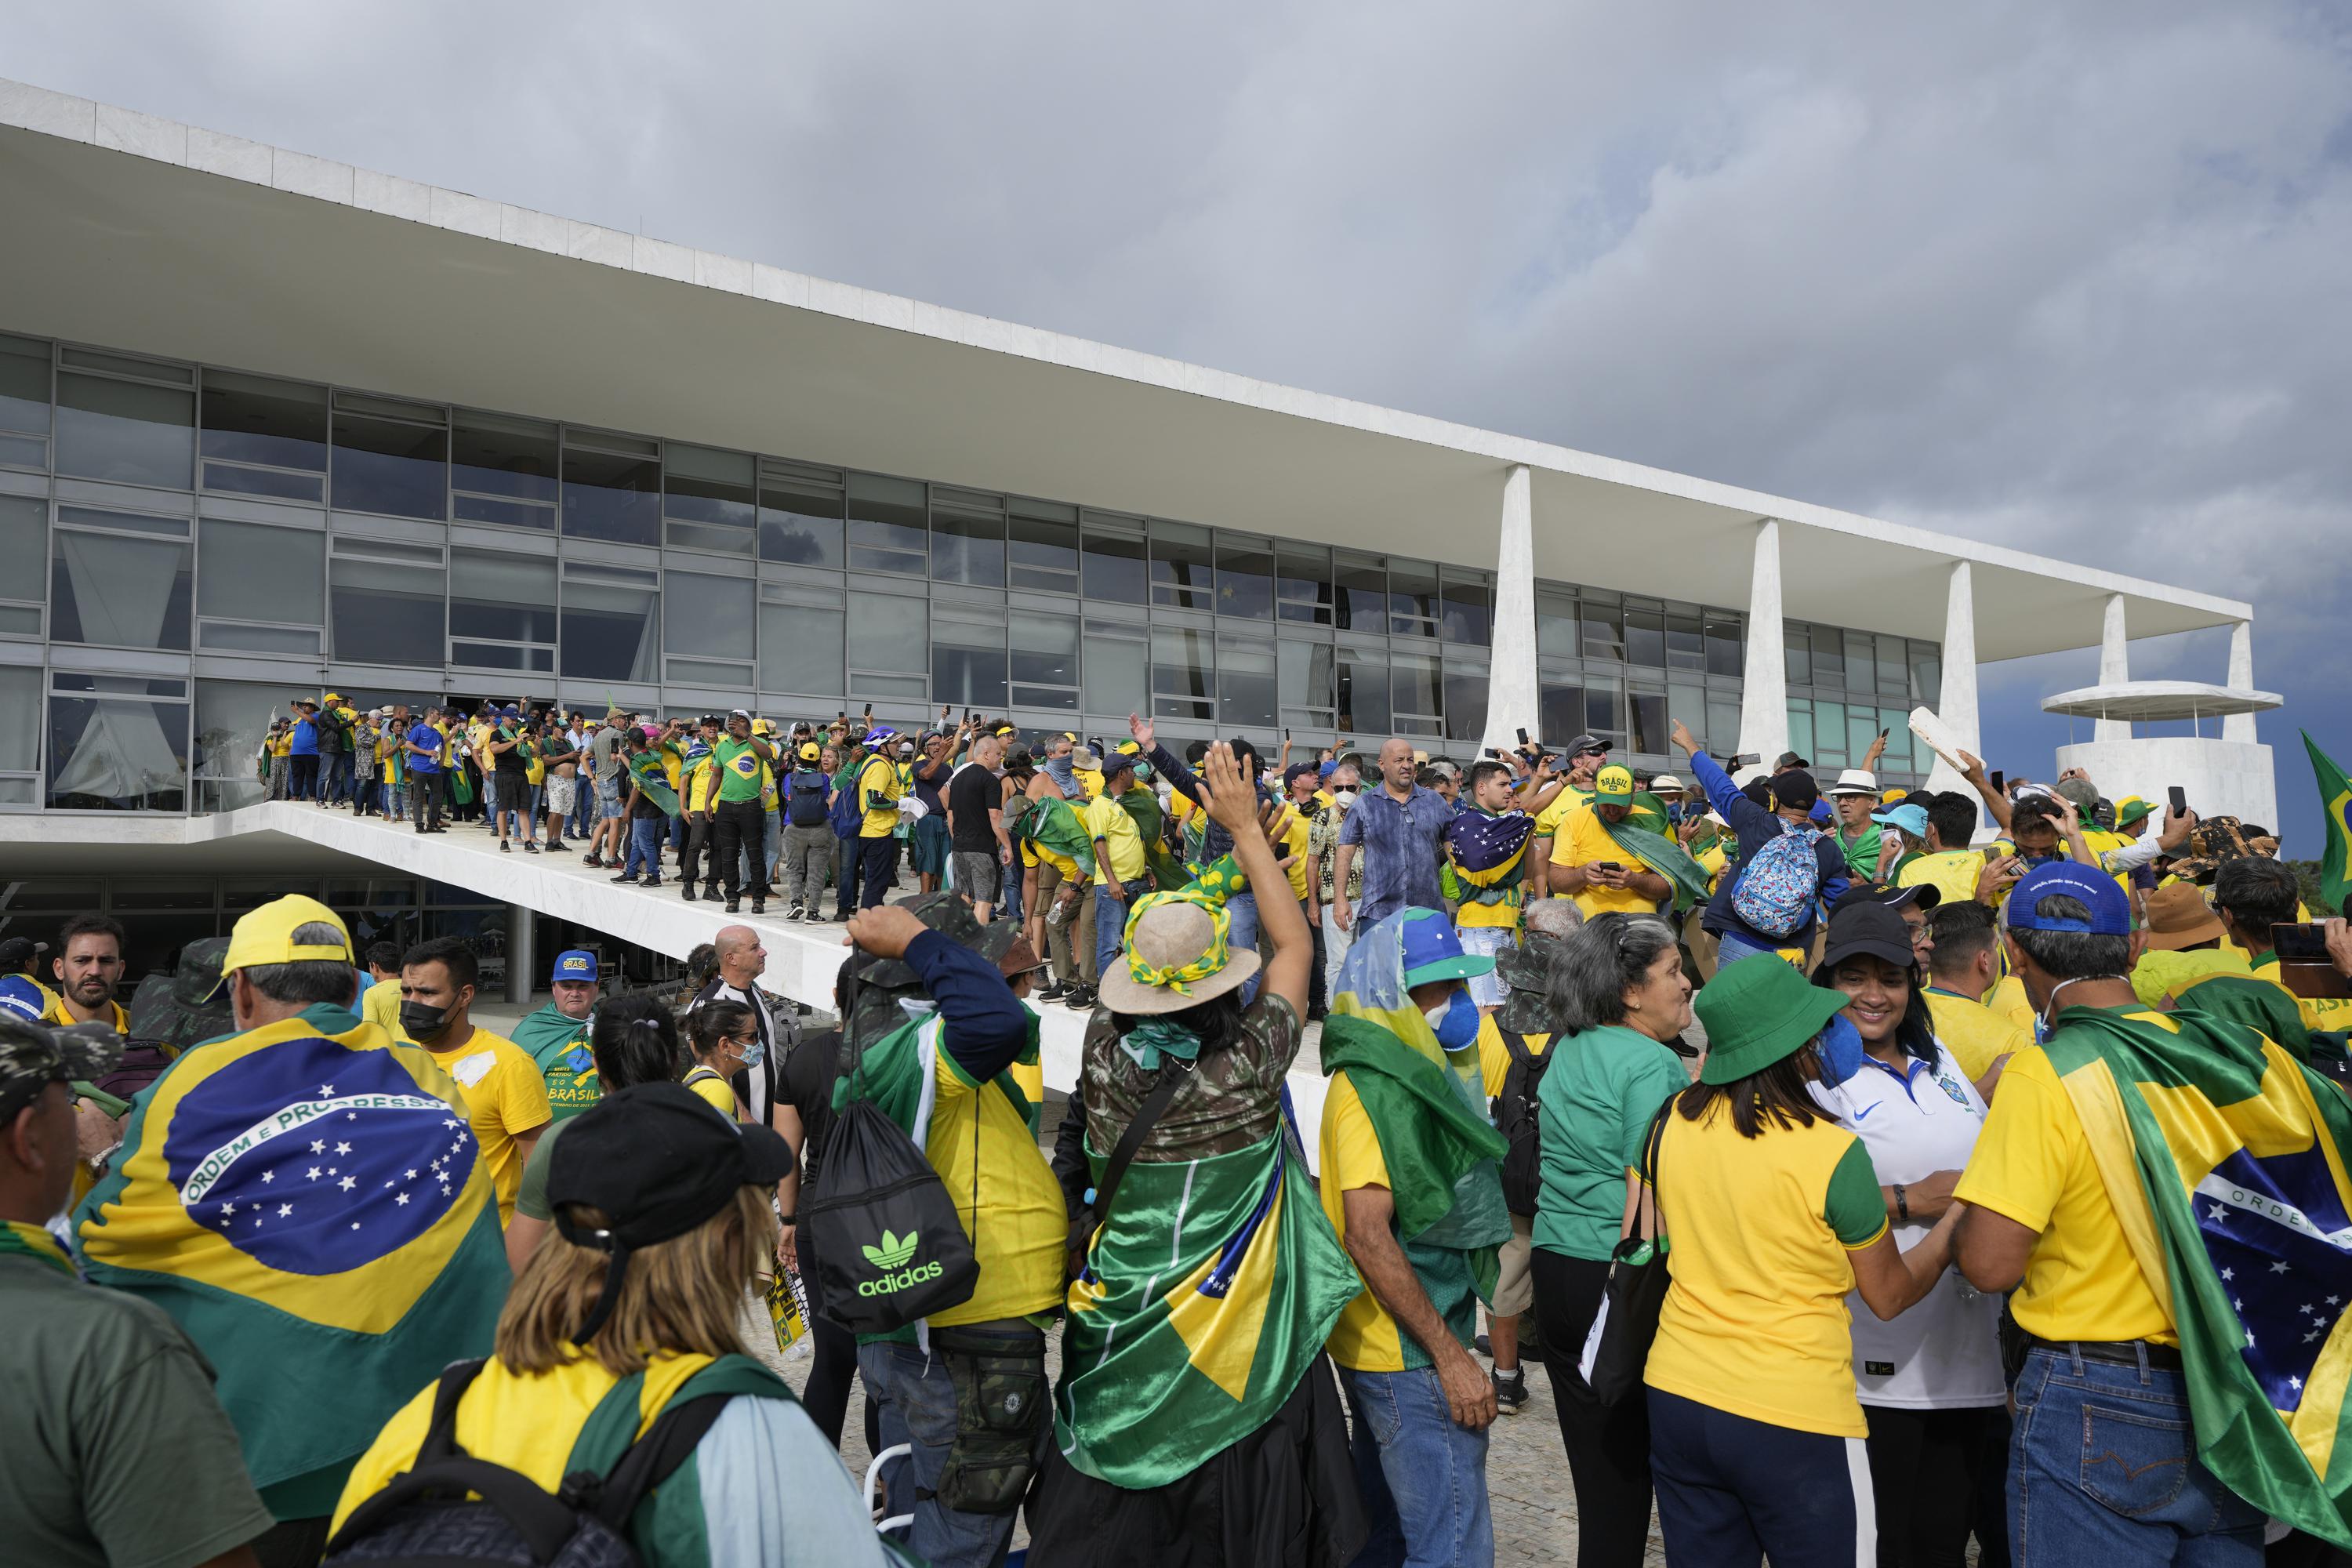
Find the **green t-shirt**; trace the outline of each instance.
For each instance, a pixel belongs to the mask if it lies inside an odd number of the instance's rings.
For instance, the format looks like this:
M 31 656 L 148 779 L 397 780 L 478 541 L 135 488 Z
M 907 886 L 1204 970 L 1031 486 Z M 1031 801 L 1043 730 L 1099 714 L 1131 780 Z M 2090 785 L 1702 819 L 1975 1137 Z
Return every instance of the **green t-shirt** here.
M 1629 1027 L 1607 1026 L 1554 1040 L 1548 1054 L 1552 1059 L 1537 1088 L 1541 1126 L 1539 1193 L 1532 1231 L 1532 1245 L 1570 1257 L 1597 1261 L 1608 1259 L 1618 1240 L 1624 1207 L 1626 1171 L 1638 1165 L 1649 1123 L 1664 1100 L 1692 1081 L 1680 1058 L 1667 1046 Z
M 9 1531 L 6 1560 L 68 1568 L 112 1563 L 173 1564 L 200 1563 L 257 1537 L 275 1522 L 244 1471 L 237 1435 L 213 1393 L 213 1369 L 179 1325 L 159 1309 L 132 1296 L 86 1285 L 47 1260 L 0 1256 L 0 1321 L 8 1324 L 9 1352 L 0 1364 L 0 1513 Z
M 520 1216 L 550 1223 L 553 1215 L 547 1196 L 547 1184 L 551 1150 L 569 1122 L 560 1119 L 548 1125 L 535 1145 L 520 1177 L 514 1214 Z
M 755 738 L 740 741 L 723 735 L 712 746 L 713 765 L 719 780 L 718 799 L 724 802 L 759 799 L 761 794 L 763 764 L 771 758 L 765 743 Z
M 1848 838 L 1840 828 L 1837 834 L 1837 842 L 1851 873 L 1858 879 L 1868 880 L 1874 879 L 1883 837 L 1882 828 L 1874 823 L 1867 826 L 1860 836 Z

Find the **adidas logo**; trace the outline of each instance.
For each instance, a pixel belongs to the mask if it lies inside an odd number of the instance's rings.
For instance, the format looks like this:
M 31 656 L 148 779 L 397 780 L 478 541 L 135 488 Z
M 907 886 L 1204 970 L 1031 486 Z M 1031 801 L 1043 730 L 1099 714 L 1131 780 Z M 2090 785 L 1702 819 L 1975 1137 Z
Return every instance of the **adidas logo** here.
M 862 1246 L 861 1251 L 867 1261 L 877 1268 L 887 1271 L 896 1270 L 907 1264 L 913 1255 L 917 1243 L 917 1237 L 911 1232 L 903 1237 L 895 1236 L 886 1227 L 878 1245 Z

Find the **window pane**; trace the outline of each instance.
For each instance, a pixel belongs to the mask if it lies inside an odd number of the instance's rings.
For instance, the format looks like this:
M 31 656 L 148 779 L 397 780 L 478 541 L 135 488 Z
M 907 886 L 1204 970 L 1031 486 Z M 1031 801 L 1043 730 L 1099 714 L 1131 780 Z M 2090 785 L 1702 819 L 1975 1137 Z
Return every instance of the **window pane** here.
M 1392 724 L 1386 652 L 1370 647 L 1351 648 L 1342 647 L 1337 654 L 1339 730 L 1360 735 L 1385 737 Z
M 1009 520 L 1009 581 L 1011 587 L 1076 593 L 1078 585 L 1078 529 L 1075 522 L 1016 515 Z
M 1914 703 L 1935 709 L 1939 706 L 1941 667 L 1939 644 L 1913 642 L 1909 646 L 1911 674 L 1910 696 Z
M 447 479 L 447 431 L 443 428 L 337 412 L 333 420 L 332 504 L 339 509 L 439 521 L 446 516 Z
M 1149 596 L 1143 538 L 1087 529 L 1083 533 L 1083 593 L 1089 599 L 1134 604 L 1147 603 Z
M 1743 651 L 1741 625 L 1738 619 L 1718 615 L 1710 615 L 1706 617 L 1706 630 L 1707 669 L 1710 675 L 1738 677 L 1743 673 Z
M 201 397 L 202 454 L 207 457 L 323 473 L 327 467 L 328 396 L 324 387 L 217 371 L 205 372 Z
M 1647 755 L 1665 755 L 1668 752 L 1670 729 L 1666 716 L 1666 700 L 1662 691 L 1633 689 L 1628 694 L 1632 729 L 1629 738 L 1630 748 L 1637 753 Z
M 58 375 L 56 464 L 58 473 L 125 483 L 185 489 L 193 488 L 194 397 L 191 391 L 64 373 Z
M 46 559 L 45 538 L 48 506 L 45 500 L 27 497 L 0 496 L 0 561 L 14 563 L 37 563 Z M 0 598 L 37 601 L 43 594 L 37 574 L 26 574 L 20 566 L 0 577 Z
M 922 575 L 926 569 L 924 556 L 927 542 L 925 487 L 915 481 L 852 473 L 847 479 L 846 505 L 848 519 L 849 565 L 854 569 Z M 863 668 L 853 651 L 852 667 Z
M 1388 617 L 1388 575 L 1385 564 L 1378 557 L 1363 557 L 1335 552 L 1333 572 L 1335 622 L 1339 628 L 1362 630 L 1378 634 L 1386 632 Z
M 42 671 L 38 666 L 0 666 L 0 770 L 28 773 L 38 767 Z
M 562 583 L 560 624 L 561 669 L 565 677 L 595 680 L 649 681 L 657 679 L 658 591 L 651 585 L 603 580 L 568 572 Z M 567 481 L 567 518 L 571 487 Z
M 986 587 L 1003 587 L 1005 581 L 1005 520 L 1002 517 L 958 510 L 938 509 L 931 513 L 931 574 L 933 580 Z
M 453 489 L 553 506 L 559 500 L 559 446 L 557 426 L 496 416 L 459 414 L 452 436 L 452 479 Z M 457 503 L 460 517 L 467 515 L 466 502 Z M 503 517 L 488 517 L 478 521 L 508 521 Z M 532 526 L 552 526 L 551 521 Z
M 1575 600 L 1568 594 L 1538 590 L 1536 598 L 1538 647 L 1540 655 L 1575 658 L 1580 656 L 1580 640 Z
M 725 577 L 668 570 L 664 574 L 664 649 L 667 653 L 703 658 L 748 660 L 754 657 L 756 583 L 748 577 Z
M 1145 641 L 1088 637 L 1084 667 L 1087 712 L 1108 716 L 1150 712 L 1148 669 L 1149 649 Z M 1089 579 L 1091 583 L 1092 560 L 1089 555 Z
M 330 560 L 331 629 L 335 657 L 341 659 L 438 668 L 446 663 L 445 569 L 335 555 Z
M 1879 728 L 1877 714 L 1875 708 L 1854 705 L 1848 708 L 1847 740 L 1847 754 L 1858 765 L 1861 759 L 1866 755 Z M 1891 745 L 1893 737 L 1890 732 L 1889 741 Z
M 1740 724 L 1740 703 L 1737 699 L 1711 693 L 1707 701 L 1707 721 L 1708 745 L 1726 755 L 1731 754 L 1738 745 Z M 1763 760 L 1768 767 L 1775 759 L 1768 757 Z
M 1006 706 L 1006 631 L 1002 624 L 988 626 L 941 618 L 932 627 L 931 665 L 931 700 L 959 708 L 1000 711 Z
M 1442 637 L 1450 644 L 1486 647 L 1491 638 L 1491 592 L 1485 584 L 1462 582 L 1448 578 L 1444 584 Z
M 1813 703 L 1813 710 L 1816 750 L 1810 754 L 1817 765 L 1844 765 L 1846 759 L 1847 709 L 1843 702 L 1817 700 Z
M 452 637 L 487 638 L 495 641 L 553 645 L 559 640 L 556 564 L 552 558 L 458 548 L 451 550 L 451 595 L 449 631 Z
M 1281 619 L 1317 625 L 1331 625 L 1331 552 L 1310 547 L 1280 545 L 1276 546 L 1276 594 Z
M 1261 643 L 1226 643 L 1218 650 L 1217 666 L 1220 723 L 1238 729 L 1269 731 L 1277 726 L 1277 691 L 1276 654 L 1273 645 Z
M 666 516 L 742 532 L 746 540 L 743 549 L 749 553 L 748 537 L 755 523 L 754 458 L 748 455 L 668 442 L 664 448 L 664 505 Z
M 1213 637 L 1209 632 L 1156 626 L 1151 632 L 1151 682 L 1155 711 L 1162 717 L 1213 719 Z
M 1391 617 L 1391 631 L 1402 635 L 1434 636 L 1439 611 L 1437 569 L 1431 563 L 1392 558 L 1389 563 Z
M 1898 771 L 1909 771 L 1913 763 L 1915 748 L 1906 710 L 1892 708 L 1879 710 L 1879 723 L 1888 731 L 1886 745 L 1882 759 L 1882 766 Z
M 1669 615 L 1665 619 L 1666 663 L 1670 668 L 1695 671 L 1703 670 L 1707 664 L 1701 619 L 1695 616 Z
M 1208 529 L 1156 521 L 1150 525 L 1150 574 L 1155 605 L 1205 610 L 1212 608 L 1213 579 L 1211 537 Z
M 1629 665 L 1655 668 L 1665 666 L 1665 637 L 1664 616 L 1656 612 L 1630 611 L 1625 614 L 1625 658 Z
M 185 542 L 83 533 L 59 529 L 52 538 L 51 634 L 53 640 L 155 650 L 186 650 L 189 647 L 193 552 Z
M 1622 747 L 1625 727 L 1622 681 L 1608 677 L 1588 678 L 1585 683 L 1585 729 L 1610 743 L 1612 750 Z
M 52 809 L 177 812 L 184 810 L 189 704 L 184 700 L 155 700 L 150 694 L 151 681 L 134 679 L 61 675 L 56 678 L 58 687 L 75 686 L 79 690 L 54 692 L 49 700 L 48 752 L 48 805 Z
M 1800 757 L 1811 758 L 1816 755 L 1814 721 L 1811 704 L 1801 700 L 1790 702 L 1788 714 L 1789 745 Z
M 1790 626 L 1784 629 L 1785 678 L 1788 685 L 1794 687 L 1809 686 L 1812 683 L 1811 646 L 1808 635 L 1801 628 Z
M 1623 658 L 1623 632 L 1621 608 L 1614 605 L 1606 605 L 1587 600 L 1580 602 L 1580 616 L 1582 630 L 1582 657 L 1620 659 Z
M 760 499 L 761 558 L 801 565 L 838 568 L 844 564 L 844 494 L 839 489 L 771 478 L 762 483 Z
M 1843 687 L 1845 668 L 1840 635 L 1833 630 L 1817 629 L 1811 639 L 1812 684 L 1817 689 L 1835 689 Z
M 0 335 L 0 429 L 47 435 L 50 428 L 51 365 L 49 346 L 46 342 Z M 27 733 L 31 732 L 36 716 L 30 710 L 24 714 Z
M 848 661 L 851 668 L 919 675 L 928 669 L 927 602 L 921 598 L 851 592 L 847 596 Z
M 1076 687 L 1079 684 L 1079 621 L 1075 617 L 1016 611 L 1010 616 L 1011 679 L 1015 683 Z
M 1545 682 L 1540 687 L 1540 737 L 1547 744 L 1556 748 L 1562 746 L 1585 730 L 1584 698 L 1581 684 Z
M 1320 721 L 1328 724 L 1335 701 L 1334 671 L 1334 650 L 1330 644 L 1284 640 L 1278 644 L 1279 695 L 1281 708 L 1310 710 L 1325 716 Z
M 1392 708 L 1397 715 L 1437 716 L 1443 713 L 1439 660 L 1434 655 L 1391 649 Z
M 1883 634 L 1877 640 L 1877 684 L 1880 696 L 1900 698 L 1907 695 L 1909 683 L 1904 639 Z
M 1486 722 L 1489 674 L 1486 669 L 1448 660 L 1444 671 L 1444 698 L 1446 738 L 1476 744 L 1483 740 Z
M 206 518 L 199 522 L 201 580 L 199 608 L 203 615 L 299 626 L 323 626 L 325 537 L 322 533 Z
M 845 691 L 844 616 L 842 611 L 782 605 L 761 605 L 759 612 L 761 687 L 765 690 L 835 697 Z
M 1255 619 L 1273 617 L 1275 559 L 1271 547 L 1265 542 L 1221 538 L 1216 550 L 1216 609 L 1220 615 Z
M 1712 736 L 1707 728 L 1706 693 L 1703 687 L 1696 683 L 1670 682 L 1668 689 L 1668 722 L 1685 722 L 1706 745 L 1729 755 L 1729 742 Z
M 1846 631 L 1843 637 L 1845 664 L 1845 687 L 1850 690 L 1867 692 L 1874 689 L 1874 639 L 1867 633 Z
M 660 542 L 660 463 L 652 453 L 606 452 L 567 443 L 562 453 L 562 531 L 567 536 L 652 546 Z

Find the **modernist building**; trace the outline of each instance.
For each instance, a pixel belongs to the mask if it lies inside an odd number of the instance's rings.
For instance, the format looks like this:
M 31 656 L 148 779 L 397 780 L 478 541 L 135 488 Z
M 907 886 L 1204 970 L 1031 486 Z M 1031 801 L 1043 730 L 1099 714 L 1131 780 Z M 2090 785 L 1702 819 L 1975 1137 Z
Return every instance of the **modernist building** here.
M 1888 728 L 1887 780 L 1916 784 L 1928 771 L 1903 721 L 1920 703 L 1974 742 L 1977 662 L 2096 644 L 2111 617 L 2141 637 L 2249 621 L 2246 604 L 966 314 L 428 185 L 4 81 L 0 89 L 0 859 L 65 853 L 84 876 L 148 876 L 170 826 L 256 801 L 252 752 L 268 713 L 323 687 L 360 702 L 484 695 L 680 712 L 746 705 L 783 720 L 862 707 L 906 725 L 948 707 L 1009 714 L 1027 729 L 1118 734 L 1130 710 L 1154 712 L 1172 737 L 1289 731 L 1302 744 L 1408 734 L 1459 757 L 1524 728 L 1554 742 L 1591 729 L 1639 763 L 1667 767 L 1669 721 L 1684 720 L 1718 753 L 1799 751 L 1832 773 Z

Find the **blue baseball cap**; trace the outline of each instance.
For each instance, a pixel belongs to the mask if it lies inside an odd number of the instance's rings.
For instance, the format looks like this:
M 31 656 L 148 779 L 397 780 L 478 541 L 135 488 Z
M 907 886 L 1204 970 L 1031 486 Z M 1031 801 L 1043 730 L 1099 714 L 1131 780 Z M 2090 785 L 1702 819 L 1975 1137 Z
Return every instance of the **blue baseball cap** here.
M 569 950 L 559 954 L 555 960 L 551 979 L 555 982 L 576 982 L 595 983 L 598 978 L 597 962 L 594 953 L 584 950 Z
M 1896 827 L 1914 837 L 1924 841 L 1928 825 L 1925 807 L 1906 802 L 1886 807 L 1871 815 L 1871 821 Z
M 2097 869 L 2068 861 L 2051 861 L 2031 869 L 2012 889 L 2006 904 L 2005 919 L 2010 929 L 2091 934 L 2126 935 L 2132 931 L 2131 910 L 2126 897 L 2114 878 Z M 2034 908 L 2042 898 L 2052 895 L 2063 895 L 2079 900 L 2091 912 L 2088 921 L 2039 915 Z
M 1496 967 L 1492 957 L 1466 952 L 1461 945 L 1455 925 L 1440 911 L 1414 907 L 1403 911 L 1404 921 L 1401 931 L 1405 984 L 1408 988 L 1440 980 L 1473 977 L 1488 973 Z

